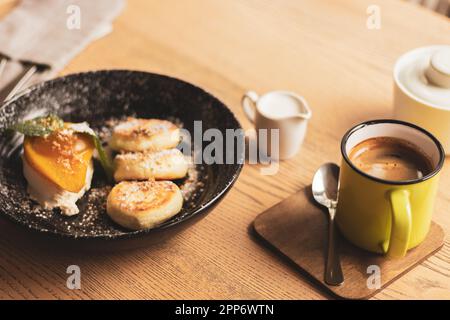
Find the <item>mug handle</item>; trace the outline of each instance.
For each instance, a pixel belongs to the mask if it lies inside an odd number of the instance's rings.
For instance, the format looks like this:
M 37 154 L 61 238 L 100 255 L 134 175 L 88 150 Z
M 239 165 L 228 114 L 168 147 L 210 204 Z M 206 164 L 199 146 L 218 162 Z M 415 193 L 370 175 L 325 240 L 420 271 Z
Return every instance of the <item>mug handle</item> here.
M 411 232 L 412 224 L 411 209 L 409 197 L 409 191 L 401 189 L 391 190 L 389 194 L 389 197 L 391 205 L 392 217 L 391 230 L 389 242 L 386 254 L 390 257 L 404 257 L 408 248 Z
M 255 112 L 256 104 L 259 98 L 258 94 L 256 92 L 252 91 L 247 91 L 243 96 L 241 100 L 241 104 L 245 114 L 251 123 L 255 123 Z

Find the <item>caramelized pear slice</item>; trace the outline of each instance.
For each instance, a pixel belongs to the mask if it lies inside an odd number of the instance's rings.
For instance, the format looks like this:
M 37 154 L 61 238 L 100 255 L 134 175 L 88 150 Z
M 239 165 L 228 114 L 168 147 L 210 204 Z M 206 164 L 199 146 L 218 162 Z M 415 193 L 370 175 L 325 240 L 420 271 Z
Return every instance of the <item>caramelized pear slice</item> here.
M 24 140 L 24 157 L 32 167 L 46 178 L 64 190 L 71 192 L 78 192 L 85 186 L 86 172 L 89 164 L 93 155 L 94 145 L 92 137 L 87 134 L 81 133 L 77 133 L 69 129 L 65 128 L 54 132 L 44 137 L 32 137 L 26 136 Z

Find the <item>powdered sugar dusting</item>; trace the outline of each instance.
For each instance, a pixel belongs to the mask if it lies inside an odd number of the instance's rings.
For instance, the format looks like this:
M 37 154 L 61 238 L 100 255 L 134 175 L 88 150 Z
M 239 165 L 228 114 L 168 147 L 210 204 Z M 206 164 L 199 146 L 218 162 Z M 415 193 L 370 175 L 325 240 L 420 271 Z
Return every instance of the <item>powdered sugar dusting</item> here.
M 22 175 L 22 162 L 16 158 L 10 158 L 4 166 L 2 174 L 9 180 L 11 184 L 0 184 L 0 194 L 4 197 L 18 199 L 13 206 L 9 203 L 5 204 L 5 211 L 17 212 L 26 210 L 27 214 L 16 218 L 26 221 L 29 227 L 37 228 L 43 231 L 57 231 L 58 233 L 69 234 L 74 237 L 114 237 L 132 232 L 121 227 L 112 221 L 106 213 L 106 199 L 112 187 L 106 180 L 102 169 L 99 163 L 95 160 L 95 170 L 91 189 L 76 203 L 81 211 L 78 215 L 70 217 L 62 216 L 58 209 L 50 210 L 44 209 L 26 194 L 26 182 Z M 204 197 L 205 189 L 205 182 L 208 177 L 205 166 L 193 164 L 191 157 L 185 156 L 186 160 L 189 164 L 188 172 L 185 178 L 174 181 L 179 187 L 182 193 L 184 202 L 182 211 L 164 224 L 170 223 L 181 219 L 197 206 L 199 200 Z M 105 146 L 114 126 L 126 117 L 120 118 L 111 118 L 100 126 L 92 125 Z M 181 121 L 173 121 L 179 125 Z M 21 185 L 16 187 L 10 187 L 17 184 Z M 22 192 L 19 197 L 16 192 Z M 16 179 L 18 174 L 21 179 Z M 168 150 L 168 154 L 174 151 Z
M 12 99 L 0 109 L 0 197 L 1 215 L 10 219 L 19 225 L 27 226 L 36 230 L 70 238 L 74 237 L 93 238 L 97 236 L 104 237 L 124 238 L 135 235 L 143 235 L 147 231 L 129 231 L 112 222 L 106 213 L 105 202 L 111 186 L 107 181 L 99 162 L 95 160 L 95 171 L 91 190 L 82 197 L 77 203 L 80 209 L 80 215 L 65 218 L 56 210 L 44 210 L 36 203 L 30 199 L 26 191 L 27 184 L 22 174 L 22 164 L 20 157 L 22 136 L 10 136 L 3 130 L 18 121 L 52 113 L 59 115 L 66 121 L 75 123 L 87 121 L 100 137 L 105 145 L 108 141 L 113 127 L 127 117 L 158 118 L 170 121 L 190 131 L 195 120 L 202 120 L 204 129 L 216 128 L 222 131 L 228 128 L 241 128 L 235 117 L 220 101 L 201 89 L 188 83 L 169 77 L 143 72 L 111 70 L 84 73 L 71 75 L 40 84 L 28 90 L 17 99 Z M 211 202 L 216 201 L 235 180 L 242 165 L 214 165 L 198 164 L 190 169 L 187 178 L 175 181 L 181 188 L 185 198 L 184 206 L 180 213 L 161 225 L 160 228 L 182 221 L 201 212 L 206 213 L 207 209 L 203 211 Z M 158 237 L 153 237 L 151 241 L 156 242 Z

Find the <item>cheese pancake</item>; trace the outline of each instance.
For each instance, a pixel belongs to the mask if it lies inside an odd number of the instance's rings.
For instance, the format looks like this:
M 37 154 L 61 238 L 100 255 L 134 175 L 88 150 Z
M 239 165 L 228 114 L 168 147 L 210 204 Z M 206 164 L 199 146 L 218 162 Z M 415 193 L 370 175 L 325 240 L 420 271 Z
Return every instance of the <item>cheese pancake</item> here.
M 132 180 L 147 180 L 151 179 L 162 180 L 170 180 L 182 178 L 186 176 L 188 169 L 188 163 L 180 150 L 176 149 L 170 149 L 154 152 L 130 153 L 119 154 L 115 157 L 114 164 L 115 170 L 114 175 L 115 181 Z
M 180 141 L 180 131 L 178 127 L 169 121 L 157 119 L 141 119 L 129 117 L 126 121 L 122 122 L 116 126 L 113 130 L 112 136 L 109 145 L 113 150 L 118 151 L 138 152 L 150 150 L 157 150 L 168 149 L 176 147 Z
M 128 229 L 138 230 L 151 228 L 158 225 L 174 216 L 182 209 L 183 199 L 181 192 L 177 185 L 170 181 L 152 181 L 124 181 L 119 183 L 113 187 L 107 199 L 107 212 L 111 219 L 120 225 Z

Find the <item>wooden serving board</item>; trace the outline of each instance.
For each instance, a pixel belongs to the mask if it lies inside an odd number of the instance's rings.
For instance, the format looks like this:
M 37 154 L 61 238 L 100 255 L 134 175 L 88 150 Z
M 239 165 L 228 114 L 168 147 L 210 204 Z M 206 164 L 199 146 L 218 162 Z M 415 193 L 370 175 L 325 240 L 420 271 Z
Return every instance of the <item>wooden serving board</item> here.
M 315 279 L 319 284 L 339 297 L 351 299 L 367 299 L 401 276 L 425 259 L 437 251 L 443 246 L 445 235 L 443 229 L 433 221 L 427 239 L 419 246 L 409 251 L 405 257 L 400 259 L 389 259 L 381 255 L 367 252 L 354 246 L 340 236 L 340 251 L 341 263 L 345 279 L 344 283 L 340 286 L 330 286 L 324 283 L 324 268 L 326 256 L 327 240 L 327 225 L 328 217 L 325 211 L 315 205 L 311 192 L 311 188 L 307 187 L 260 214 L 254 221 L 254 228 L 259 236 L 266 240 L 275 249 L 288 258 L 296 265 Z M 369 279 L 373 272 L 368 274 L 368 267 L 372 265 L 379 266 L 381 279 L 379 288 L 369 288 L 368 283 L 373 287 L 373 277 Z

